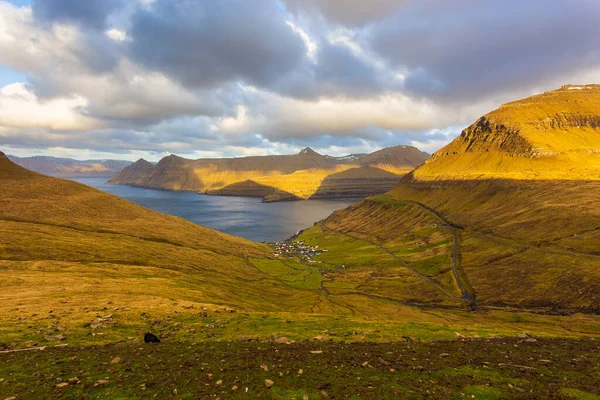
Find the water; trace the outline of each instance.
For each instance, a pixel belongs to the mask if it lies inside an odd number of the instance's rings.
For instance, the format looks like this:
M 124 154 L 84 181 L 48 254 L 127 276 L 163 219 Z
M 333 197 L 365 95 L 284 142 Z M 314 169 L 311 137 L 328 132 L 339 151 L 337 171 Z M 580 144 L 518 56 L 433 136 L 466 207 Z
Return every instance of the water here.
M 214 196 L 201 195 L 189 192 L 176 192 L 106 184 L 106 178 L 74 178 L 73 180 L 99 189 L 153 210 L 181 217 L 195 223 L 233 235 L 240 236 L 255 241 L 274 241 L 283 240 L 323 219 L 338 209 L 344 208 L 360 199 L 313 200 L 272 203 L 263 203 L 257 198 Z

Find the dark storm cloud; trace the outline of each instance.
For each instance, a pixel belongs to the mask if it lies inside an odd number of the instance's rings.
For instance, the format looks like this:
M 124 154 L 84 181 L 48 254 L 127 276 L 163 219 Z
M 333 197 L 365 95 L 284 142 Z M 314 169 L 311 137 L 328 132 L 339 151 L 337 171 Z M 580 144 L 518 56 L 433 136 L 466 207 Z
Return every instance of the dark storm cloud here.
M 341 96 L 358 98 L 377 94 L 387 90 L 399 89 L 399 85 L 387 71 L 378 69 L 373 63 L 359 57 L 347 46 L 342 44 L 333 44 L 322 40 L 315 55 L 316 63 L 307 60 L 301 68 L 299 68 L 273 88 L 284 94 L 299 98 L 312 98 Z
M 600 2 L 593 0 L 508 0 L 504 1 L 486 0 L 447 1 L 443 0 L 417 1 L 409 1 L 398 13 L 371 25 L 365 39 L 380 56 L 386 59 L 394 66 L 407 72 L 406 88 L 418 94 L 455 100 L 465 99 L 504 90 L 544 83 L 549 79 L 575 73 L 600 64 L 600 25 L 597 20 L 600 15 Z
M 141 9 L 132 17 L 130 35 L 132 41 L 130 47 L 132 57 L 145 66 L 165 72 L 178 81 L 194 87 L 210 87 L 229 80 L 242 80 L 254 85 L 268 86 L 298 66 L 305 55 L 306 49 L 303 41 L 286 22 L 282 12 L 273 1 L 261 0 L 246 1 L 240 0 L 200 1 L 180 0 L 157 0 L 150 9 Z
M 35 17 L 41 20 L 51 22 L 66 22 L 77 23 L 84 27 L 89 27 L 97 29 L 101 29 L 105 28 L 106 20 L 111 13 L 124 5 L 124 0 L 32 0 L 32 9 Z

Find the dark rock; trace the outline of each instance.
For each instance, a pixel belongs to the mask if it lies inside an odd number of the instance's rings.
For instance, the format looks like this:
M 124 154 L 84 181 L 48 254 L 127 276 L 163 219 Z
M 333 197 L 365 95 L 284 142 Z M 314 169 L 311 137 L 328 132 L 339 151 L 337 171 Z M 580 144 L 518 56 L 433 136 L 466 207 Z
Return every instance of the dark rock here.
M 145 333 L 144 338 L 144 342 L 147 343 L 159 343 L 160 341 L 160 339 L 158 337 L 151 333 Z

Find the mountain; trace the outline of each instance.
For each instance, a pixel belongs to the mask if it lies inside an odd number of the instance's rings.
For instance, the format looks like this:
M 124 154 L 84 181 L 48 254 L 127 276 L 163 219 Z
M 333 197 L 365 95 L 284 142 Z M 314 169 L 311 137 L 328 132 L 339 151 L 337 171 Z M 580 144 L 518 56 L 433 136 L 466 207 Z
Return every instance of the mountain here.
M 347 282 L 350 270 L 356 278 L 351 286 L 395 300 L 439 305 L 465 304 L 471 307 L 514 307 L 567 313 L 577 311 L 600 314 L 600 85 L 570 86 L 507 104 L 479 119 L 451 143 L 431 156 L 424 164 L 403 178 L 397 186 L 385 194 L 369 198 L 347 209 L 336 212 L 325 221 L 305 231 L 299 238 L 313 244 L 325 238 L 329 248 L 326 258 L 332 260 L 346 260 L 346 270 L 332 274 L 332 281 Z M 339 293 L 348 290 L 332 283 L 332 292 Z M 393 259 L 395 263 L 376 258 L 377 253 Z M 371 256 L 365 255 L 365 245 L 374 249 Z
M 506 104 L 484 116 L 465 130 L 451 143 L 434 154 L 413 176 L 419 180 L 430 180 L 500 178 L 519 180 L 533 179 L 544 180 L 600 179 L 600 114 L 600 85 L 575 86 L 568 85 L 559 89 Z
M 47 156 L 37 156 L 22 158 L 8 155 L 8 158 L 15 163 L 27 169 L 47 175 L 59 177 L 109 177 L 120 171 L 132 163 L 128 161 L 116 160 L 87 160 L 83 161 L 67 158 L 59 158 Z
M 146 163 L 135 163 L 112 177 L 109 183 L 173 190 L 184 190 L 217 195 L 250 196 L 261 197 L 268 201 L 316 198 L 347 197 L 362 196 L 385 192 L 395 185 L 402 176 L 424 162 L 429 155 L 409 146 L 397 146 L 366 155 L 353 155 L 342 157 L 324 156 L 307 147 L 295 155 L 265 156 L 234 158 L 189 160 L 173 155 L 163 158 L 153 169 Z
M 128 182 L 128 184 L 134 186 L 138 186 L 142 181 L 141 177 L 146 176 L 151 173 L 155 166 L 155 165 L 142 158 L 132 164 L 125 167 L 120 171 L 113 175 L 110 180 L 111 184 L 114 181 L 124 182 Z

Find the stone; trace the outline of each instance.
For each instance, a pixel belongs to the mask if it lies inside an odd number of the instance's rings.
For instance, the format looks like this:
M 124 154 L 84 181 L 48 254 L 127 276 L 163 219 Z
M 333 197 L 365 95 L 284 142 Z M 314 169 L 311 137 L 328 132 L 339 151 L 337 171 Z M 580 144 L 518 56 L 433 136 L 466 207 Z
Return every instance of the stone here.
M 76 377 L 72 377 L 74 378 L 71 378 L 67 381 L 71 384 L 76 384 L 80 382 L 80 380 Z
M 108 386 L 110 382 L 109 380 L 105 379 L 100 379 L 102 380 L 98 380 L 96 383 L 97 386 Z
M 466 338 L 467 337 L 457 332 L 454 332 L 454 340 L 459 341 L 457 340 L 462 340 Z
M 144 342 L 147 343 L 159 343 L 160 341 L 160 339 L 158 337 L 151 333 L 145 333 L 144 336 Z
M 69 383 L 65 382 L 64 382 L 57 384 L 56 387 L 59 388 L 63 388 L 69 386 Z
M 275 340 L 275 343 L 284 344 L 290 344 L 290 340 L 286 337 L 280 337 Z
M 264 383 L 265 383 L 265 386 L 269 389 L 273 387 L 274 383 L 275 382 L 269 379 L 266 379 Z
M 321 350 L 314 350 L 309 352 L 312 354 L 321 354 L 324 352 Z
M 302 375 L 303 374 L 303 370 L 301 369 L 298 370 L 298 375 Z
M 111 364 L 117 364 L 121 362 L 121 358 L 120 357 L 116 357 L 111 360 Z
M 233 391 L 237 391 L 239 389 L 238 386 L 234 385 L 231 389 Z
M 323 341 L 327 339 L 326 337 L 321 335 L 318 335 L 313 338 L 316 341 Z

